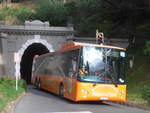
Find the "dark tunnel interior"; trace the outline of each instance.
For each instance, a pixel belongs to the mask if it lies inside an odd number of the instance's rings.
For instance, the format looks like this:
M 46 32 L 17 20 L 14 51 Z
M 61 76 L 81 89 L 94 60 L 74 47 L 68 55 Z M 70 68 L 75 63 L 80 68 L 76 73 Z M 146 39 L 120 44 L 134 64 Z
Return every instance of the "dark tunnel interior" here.
M 28 47 L 25 51 L 23 55 L 21 60 L 20 67 L 21 79 L 24 79 L 28 85 L 29 84 L 31 83 L 31 75 L 32 71 L 31 73 L 32 69 L 33 57 L 36 55 L 41 55 L 49 52 L 49 51 L 43 44 L 39 43 L 34 43 Z

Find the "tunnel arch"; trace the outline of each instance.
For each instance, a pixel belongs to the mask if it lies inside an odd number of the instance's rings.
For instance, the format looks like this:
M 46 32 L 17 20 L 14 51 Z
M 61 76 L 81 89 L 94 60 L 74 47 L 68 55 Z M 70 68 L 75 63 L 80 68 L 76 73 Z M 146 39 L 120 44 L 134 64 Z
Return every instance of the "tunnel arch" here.
M 21 73 L 21 68 L 20 68 L 22 64 L 21 65 L 24 56 L 26 52 L 30 51 L 28 50 L 35 47 L 33 46 L 45 48 L 45 51 L 49 50 L 47 51 L 52 52 L 54 51 L 53 47 L 49 42 L 48 44 L 47 40 L 42 39 L 41 40 L 40 35 L 34 35 L 34 39 L 30 39 L 25 42 L 27 43 L 24 43 L 20 49 L 19 49 L 17 53 L 16 51 L 17 55 L 18 58 L 16 59 L 18 59 L 16 63 L 15 64 L 15 75 L 17 79 L 21 79 L 22 78 Z M 40 51 L 39 54 L 42 54 Z
M 29 83 L 30 85 L 31 81 L 32 67 L 33 59 L 35 55 L 41 55 L 49 52 L 49 51 L 43 44 L 39 43 L 34 43 L 29 46 L 28 47 L 24 52 L 24 53 L 21 59 L 20 65 L 20 69 L 21 79 L 24 79 L 25 80 L 28 85 Z

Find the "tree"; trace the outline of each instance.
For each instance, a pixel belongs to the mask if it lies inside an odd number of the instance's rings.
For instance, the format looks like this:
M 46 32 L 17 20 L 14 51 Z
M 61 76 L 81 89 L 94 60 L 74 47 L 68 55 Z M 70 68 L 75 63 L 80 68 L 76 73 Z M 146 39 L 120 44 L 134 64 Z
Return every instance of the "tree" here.
M 35 10 L 35 14 L 32 19 L 38 19 L 42 21 L 49 21 L 51 25 L 56 26 L 62 26 L 66 25 L 67 21 L 67 9 L 65 8 L 63 3 L 58 1 L 49 0 L 45 0 L 45 1 L 40 2 L 40 6 Z

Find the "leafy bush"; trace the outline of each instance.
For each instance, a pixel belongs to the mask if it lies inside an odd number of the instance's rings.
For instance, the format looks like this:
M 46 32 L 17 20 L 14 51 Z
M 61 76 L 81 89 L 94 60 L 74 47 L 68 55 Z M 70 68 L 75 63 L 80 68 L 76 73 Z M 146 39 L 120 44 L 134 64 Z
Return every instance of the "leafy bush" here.
M 95 36 L 96 29 L 100 29 L 98 30 L 105 32 L 109 30 L 112 24 L 110 21 L 106 21 L 108 20 L 108 15 L 104 10 L 103 6 L 102 5 L 102 0 L 80 0 L 80 2 L 73 2 L 67 3 L 66 2 L 65 7 L 67 7 L 68 15 L 72 17 L 74 26 L 77 31 L 78 34 L 76 35 L 83 36 Z
M 30 18 L 32 15 L 33 14 L 31 10 L 25 7 L 21 7 L 17 8 L 17 10 L 16 15 L 19 21 L 24 22 L 26 20 L 30 19 Z
M 144 49 L 144 54 L 146 55 L 150 55 L 150 41 L 148 41 L 147 40 L 146 45 Z
M 150 85 L 144 85 L 144 87 L 142 91 L 142 95 L 143 99 L 149 102 L 150 102 Z
M 21 80 L 19 80 L 18 87 L 19 85 L 17 92 L 15 88 L 16 88 L 15 85 L 16 87 L 15 83 L 17 83 L 14 81 L 16 80 L 8 77 L 1 77 L 0 80 L 0 112 L 2 111 L 7 104 L 8 103 L 13 100 L 16 99 L 19 95 L 20 94 L 25 91 L 26 91 L 26 86 L 25 81 Z
M 11 0 L 11 2 L 19 2 L 28 1 L 32 1 L 30 0 Z
M 26 90 L 27 90 L 27 86 L 25 81 L 23 80 L 19 80 L 18 86 L 21 88 L 25 89 Z
M 33 14 L 31 10 L 31 9 L 24 7 L 18 7 L 14 8 L 9 6 L 2 6 L 4 7 L 0 8 L 0 20 L 5 20 L 6 24 L 18 24 L 22 23 L 26 20 L 30 19 L 31 15 Z
M 20 2 L 25 0 L 13 0 L 10 2 Z
M 67 10 L 64 6 L 63 3 L 62 3 L 58 1 L 49 0 L 45 0 L 45 1 L 40 2 L 40 7 L 35 10 L 36 13 L 35 14 L 33 18 L 31 19 L 38 19 L 42 21 L 49 21 L 51 25 L 58 26 L 62 26 L 66 24 L 67 22 Z

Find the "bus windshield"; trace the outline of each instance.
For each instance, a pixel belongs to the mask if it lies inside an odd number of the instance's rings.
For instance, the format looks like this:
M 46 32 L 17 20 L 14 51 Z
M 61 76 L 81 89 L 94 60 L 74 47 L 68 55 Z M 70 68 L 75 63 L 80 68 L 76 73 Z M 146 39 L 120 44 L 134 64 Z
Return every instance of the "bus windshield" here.
M 124 50 L 120 50 L 111 48 L 107 48 L 88 46 L 84 46 L 86 47 L 82 47 L 80 55 L 79 69 L 78 80 L 85 82 L 101 83 L 114 84 L 112 83 L 119 84 L 123 84 L 125 83 L 125 79 L 126 65 L 127 65 L 126 60 L 126 55 Z

